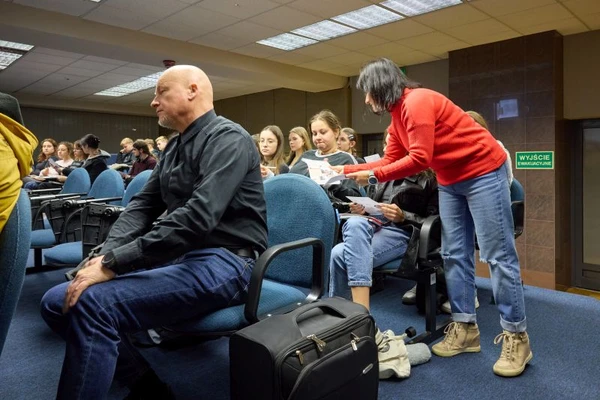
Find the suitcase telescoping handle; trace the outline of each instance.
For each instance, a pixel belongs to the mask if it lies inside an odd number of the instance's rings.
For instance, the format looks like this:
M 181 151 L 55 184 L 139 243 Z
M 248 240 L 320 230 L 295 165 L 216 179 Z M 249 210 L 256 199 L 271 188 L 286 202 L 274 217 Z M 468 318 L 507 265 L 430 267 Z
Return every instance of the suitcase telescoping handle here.
M 304 305 L 291 312 L 290 315 L 294 321 L 298 321 L 302 315 L 316 309 L 320 309 L 330 314 L 334 314 L 342 318 L 348 318 L 350 314 L 355 314 L 358 308 L 364 308 L 364 312 L 368 312 L 365 308 L 355 303 L 349 303 L 347 300 L 339 298 L 326 298 L 315 302 Z M 349 305 L 353 306 L 351 310 L 347 310 Z

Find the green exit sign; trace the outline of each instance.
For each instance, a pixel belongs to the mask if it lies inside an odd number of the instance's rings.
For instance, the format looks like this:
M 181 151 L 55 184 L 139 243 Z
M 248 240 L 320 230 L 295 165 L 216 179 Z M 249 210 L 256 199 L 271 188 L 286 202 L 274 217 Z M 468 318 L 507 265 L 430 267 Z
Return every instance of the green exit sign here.
M 516 157 L 515 164 L 517 169 L 554 169 L 554 151 L 526 151 L 522 152 L 515 152 Z

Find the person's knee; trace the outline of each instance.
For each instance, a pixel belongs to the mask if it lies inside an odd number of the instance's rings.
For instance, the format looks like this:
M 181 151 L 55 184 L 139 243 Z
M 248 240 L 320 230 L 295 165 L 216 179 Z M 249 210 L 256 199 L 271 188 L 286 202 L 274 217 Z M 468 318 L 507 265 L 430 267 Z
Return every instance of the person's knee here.
M 349 218 L 345 223 L 343 229 L 344 232 L 351 230 L 358 230 L 356 229 L 362 230 L 369 229 L 370 227 L 369 223 L 366 219 L 358 217 L 352 217 L 354 218 Z
M 331 261 L 330 266 L 331 270 L 339 268 L 344 265 L 343 263 L 344 243 L 340 243 L 333 248 L 331 252 Z
M 46 292 L 42 298 L 40 304 L 40 309 L 41 315 L 44 320 L 51 328 L 55 329 L 55 325 L 63 319 L 63 307 L 66 289 L 66 285 L 60 285 L 54 287 Z

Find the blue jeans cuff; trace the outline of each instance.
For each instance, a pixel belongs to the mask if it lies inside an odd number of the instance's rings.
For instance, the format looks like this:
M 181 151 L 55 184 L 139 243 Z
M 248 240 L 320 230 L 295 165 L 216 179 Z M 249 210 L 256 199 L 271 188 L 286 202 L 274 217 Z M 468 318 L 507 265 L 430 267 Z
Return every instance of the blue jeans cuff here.
M 513 322 L 505 321 L 504 319 L 500 318 L 500 323 L 503 329 L 508 331 L 511 332 L 525 332 L 527 327 L 526 318 L 525 318 L 521 321 L 517 322 Z
M 371 287 L 372 285 L 372 281 L 349 281 L 348 284 L 348 286 L 353 287 Z
M 457 313 L 453 313 L 452 315 L 452 319 L 454 322 L 469 323 L 476 323 L 476 314 Z

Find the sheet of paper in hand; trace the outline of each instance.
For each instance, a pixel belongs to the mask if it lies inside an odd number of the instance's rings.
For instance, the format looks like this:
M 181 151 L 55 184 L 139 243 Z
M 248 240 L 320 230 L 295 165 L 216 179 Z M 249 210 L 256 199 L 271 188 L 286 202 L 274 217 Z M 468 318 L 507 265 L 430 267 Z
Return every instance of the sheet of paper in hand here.
M 381 159 L 381 157 L 379 154 L 375 153 L 376 154 L 365 156 L 364 159 L 366 163 L 368 163 L 377 161 Z
M 346 178 L 345 174 L 337 174 L 337 172 L 332 169 L 328 163 L 324 161 L 314 160 L 302 160 L 307 164 L 310 178 L 316 182 L 320 185 L 327 187 L 335 184 L 339 184 L 340 181 Z
M 363 197 L 347 196 L 347 199 L 352 202 L 363 206 L 368 214 L 375 215 L 381 215 L 382 213 L 377 202 L 368 197 Z

